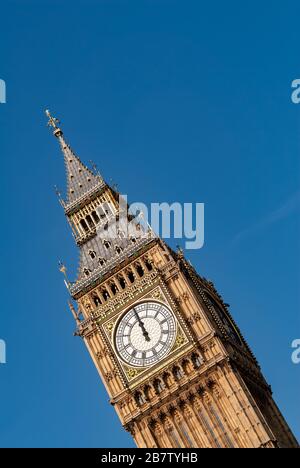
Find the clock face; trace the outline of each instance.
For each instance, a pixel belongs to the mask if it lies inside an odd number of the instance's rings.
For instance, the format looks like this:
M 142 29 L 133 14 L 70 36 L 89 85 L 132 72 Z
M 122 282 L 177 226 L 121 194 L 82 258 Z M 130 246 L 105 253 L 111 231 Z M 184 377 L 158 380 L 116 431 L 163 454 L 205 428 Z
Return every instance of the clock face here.
M 229 319 L 227 315 L 221 307 L 210 295 L 206 294 L 206 298 L 209 304 L 214 310 L 222 322 L 223 325 L 229 337 L 240 345 L 241 344 L 241 340 L 238 334 L 233 325 Z
M 176 334 L 176 323 L 174 315 L 168 307 L 156 302 L 143 302 L 132 307 L 122 318 L 117 327 L 115 334 L 115 345 L 121 359 L 125 362 L 133 366 L 140 367 L 144 367 L 152 365 L 158 362 L 166 356 L 173 346 Z

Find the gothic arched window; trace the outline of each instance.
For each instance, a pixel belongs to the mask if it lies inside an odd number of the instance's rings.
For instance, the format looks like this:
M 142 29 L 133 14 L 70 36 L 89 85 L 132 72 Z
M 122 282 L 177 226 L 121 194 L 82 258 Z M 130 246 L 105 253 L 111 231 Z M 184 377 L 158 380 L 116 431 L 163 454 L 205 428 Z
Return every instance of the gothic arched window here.
M 173 368 L 173 373 L 176 379 L 178 380 L 184 377 L 184 374 L 181 368 L 177 366 Z
M 192 361 L 194 365 L 195 368 L 199 368 L 201 365 L 202 364 L 200 356 L 196 353 L 195 352 L 192 356 Z
M 92 228 L 94 227 L 94 223 L 90 215 L 88 215 L 87 217 L 86 215 L 86 220 L 89 226 Z
M 146 266 L 149 272 L 150 271 L 153 269 L 153 268 L 151 263 L 149 259 L 145 259 L 144 261 Z
M 111 243 L 109 241 L 105 240 L 104 239 L 103 244 L 107 250 L 108 249 L 111 247 Z
M 100 266 L 104 266 L 105 262 L 106 264 L 106 259 L 101 257 L 98 259 L 98 262 Z
M 127 275 L 130 282 L 133 283 L 135 279 L 133 272 L 131 270 L 127 272 Z
M 96 224 L 98 224 L 100 220 L 98 215 L 96 211 L 93 211 L 91 214 Z
M 163 383 L 160 379 L 156 379 L 154 383 L 154 385 L 155 389 L 158 394 L 162 392 L 163 391 L 165 387 Z
M 134 396 L 135 400 L 138 405 L 144 405 L 142 404 L 146 403 L 146 399 L 144 395 L 140 392 L 136 392 Z
M 86 233 L 89 229 L 87 224 L 85 220 L 83 219 L 81 219 L 80 222 L 81 227 L 83 228 Z
M 116 295 L 118 291 L 117 287 L 116 287 L 115 283 L 112 283 L 109 285 L 111 290 L 114 295 Z
M 124 278 L 122 277 L 118 277 L 118 280 L 120 285 L 122 289 L 125 289 L 126 287 L 126 282 Z
M 101 301 L 97 293 L 93 293 L 92 296 L 93 301 L 96 307 L 97 306 L 101 304 Z
M 103 299 L 106 301 L 110 298 L 110 296 L 107 290 L 105 288 L 102 292 Z
M 144 275 L 144 271 L 141 265 L 139 264 L 137 264 L 136 267 L 137 272 L 140 277 L 142 277 Z
M 90 249 L 89 254 L 92 260 L 93 259 L 96 257 L 96 252 L 92 250 L 91 251 Z

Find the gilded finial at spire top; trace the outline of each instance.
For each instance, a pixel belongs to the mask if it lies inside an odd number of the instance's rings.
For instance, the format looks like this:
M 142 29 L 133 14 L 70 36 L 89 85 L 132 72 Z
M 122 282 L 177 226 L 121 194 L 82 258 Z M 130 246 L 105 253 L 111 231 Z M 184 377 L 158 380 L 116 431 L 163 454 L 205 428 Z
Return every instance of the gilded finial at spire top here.
M 61 135 L 62 133 L 58 125 L 61 122 L 55 117 L 53 117 L 48 109 L 47 110 L 46 108 L 45 113 L 48 118 L 49 119 L 47 124 L 49 127 L 53 127 L 54 131 L 54 134 L 57 136 Z

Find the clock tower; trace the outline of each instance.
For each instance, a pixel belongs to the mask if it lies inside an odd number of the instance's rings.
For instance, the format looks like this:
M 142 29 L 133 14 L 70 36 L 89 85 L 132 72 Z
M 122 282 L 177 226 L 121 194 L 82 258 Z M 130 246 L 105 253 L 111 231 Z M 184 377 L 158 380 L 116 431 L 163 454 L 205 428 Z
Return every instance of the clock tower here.
M 127 213 L 127 208 L 114 188 L 108 185 L 99 174 L 85 166 L 66 142 L 56 119 L 47 110 L 50 125 L 61 146 L 67 174 L 67 197 L 61 202 L 80 252 L 78 276 L 75 282 L 66 281 L 72 301 L 69 305 L 77 325 L 76 334 L 82 337 L 123 426 L 133 437 L 138 447 L 157 448 L 288 448 L 299 446 L 272 397 L 271 390 L 261 372 L 259 365 L 212 282 L 199 275 L 185 258 L 181 250 L 174 252 L 161 239 L 156 237 L 140 215 L 135 217 Z

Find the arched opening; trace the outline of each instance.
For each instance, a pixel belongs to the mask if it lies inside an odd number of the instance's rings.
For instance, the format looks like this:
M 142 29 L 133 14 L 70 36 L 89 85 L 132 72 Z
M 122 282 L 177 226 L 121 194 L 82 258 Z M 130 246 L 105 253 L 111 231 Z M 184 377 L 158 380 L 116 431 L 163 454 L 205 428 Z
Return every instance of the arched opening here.
M 105 302 L 106 301 L 110 298 L 110 296 L 107 290 L 105 288 L 102 292 L 102 296 Z
M 173 369 L 173 374 L 177 381 L 178 380 L 179 380 L 184 377 L 184 374 L 181 368 L 177 366 L 176 365 Z
M 110 288 L 113 294 L 116 295 L 118 291 L 117 287 L 116 287 L 115 283 L 111 283 L 110 286 Z
M 116 245 L 115 250 L 118 255 L 121 254 L 122 250 L 123 249 L 119 246 L 117 246 Z
M 98 211 L 100 215 L 100 218 L 101 220 L 105 218 L 106 217 L 105 213 L 102 208 L 99 208 Z
M 193 353 L 192 357 L 192 361 L 195 368 L 199 368 L 200 367 L 202 362 L 201 363 L 201 359 L 200 357 L 197 353 Z
M 136 280 L 135 279 L 133 272 L 131 270 L 127 272 L 127 275 L 130 282 L 132 283 Z
M 145 396 L 140 392 L 136 392 L 134 396 L 135 400 L 137 404 L 138 405 L 142 405 L 147 402 L 146 401 Z
M 97 306 L 101 305 L 101 301 L 97 293 L 93 293 L 92 295 L 92 299 L 95 305 L 96 306 Z
M 90 228 L 93 228 L 94 227 L 94 223 L 90 215 L 87 215 L 86 218 L 86 220 Z
M 105 202 L 104 204 L 103 202 L 103 209 L 106 215 L 107 216 L 108 216 L 113 213 L 113 210 L 110 203 Z
M 96 257 L 96 252 L 92 250 L 91 251 L 90 249 L 89 254 L 92 260 L 93 259 Z
M 160 394 L 164 389 L 165 388 L 164 384 L 160 379 L 156 379 L 154 382 L 154 386 L 156 393 Z
M 81 227 L 83 228 L 85 232 L 88 232 L 89 230 L 89 228 L 85 220 L 83 219 L 81 219 L 80 222 Z
M 173 382 L 171 374 L 169 372 L 165 372 L 162 377 L 163 379 L 164 385 L 167 387 L 171 387 L 171 386 Z
M 96 224 L 98 224 L 100 221 L 99 217 L 96 211 L 93 211 L 91 214 Z
M 148 271 L 152 271 L 153 269 L 152 265 L 149 259 L 145 259 L 145 262 L 144 260 L 147 269 Z
M 144 271 L 141 265 L 139 264 L 137 264 L 136 267 L 137 272 L 140 277 L 144 276 Z
M 124 278 L 122 277 L 118 277 L 118 280 L 120 285 L 122 289 L 125 289 L 126 287 L 126 282 Z
M 111 247 L 111 243 L 109 241 L 105 240 L 104 239 L 103 244 L 107 250 L 108 249 Z

